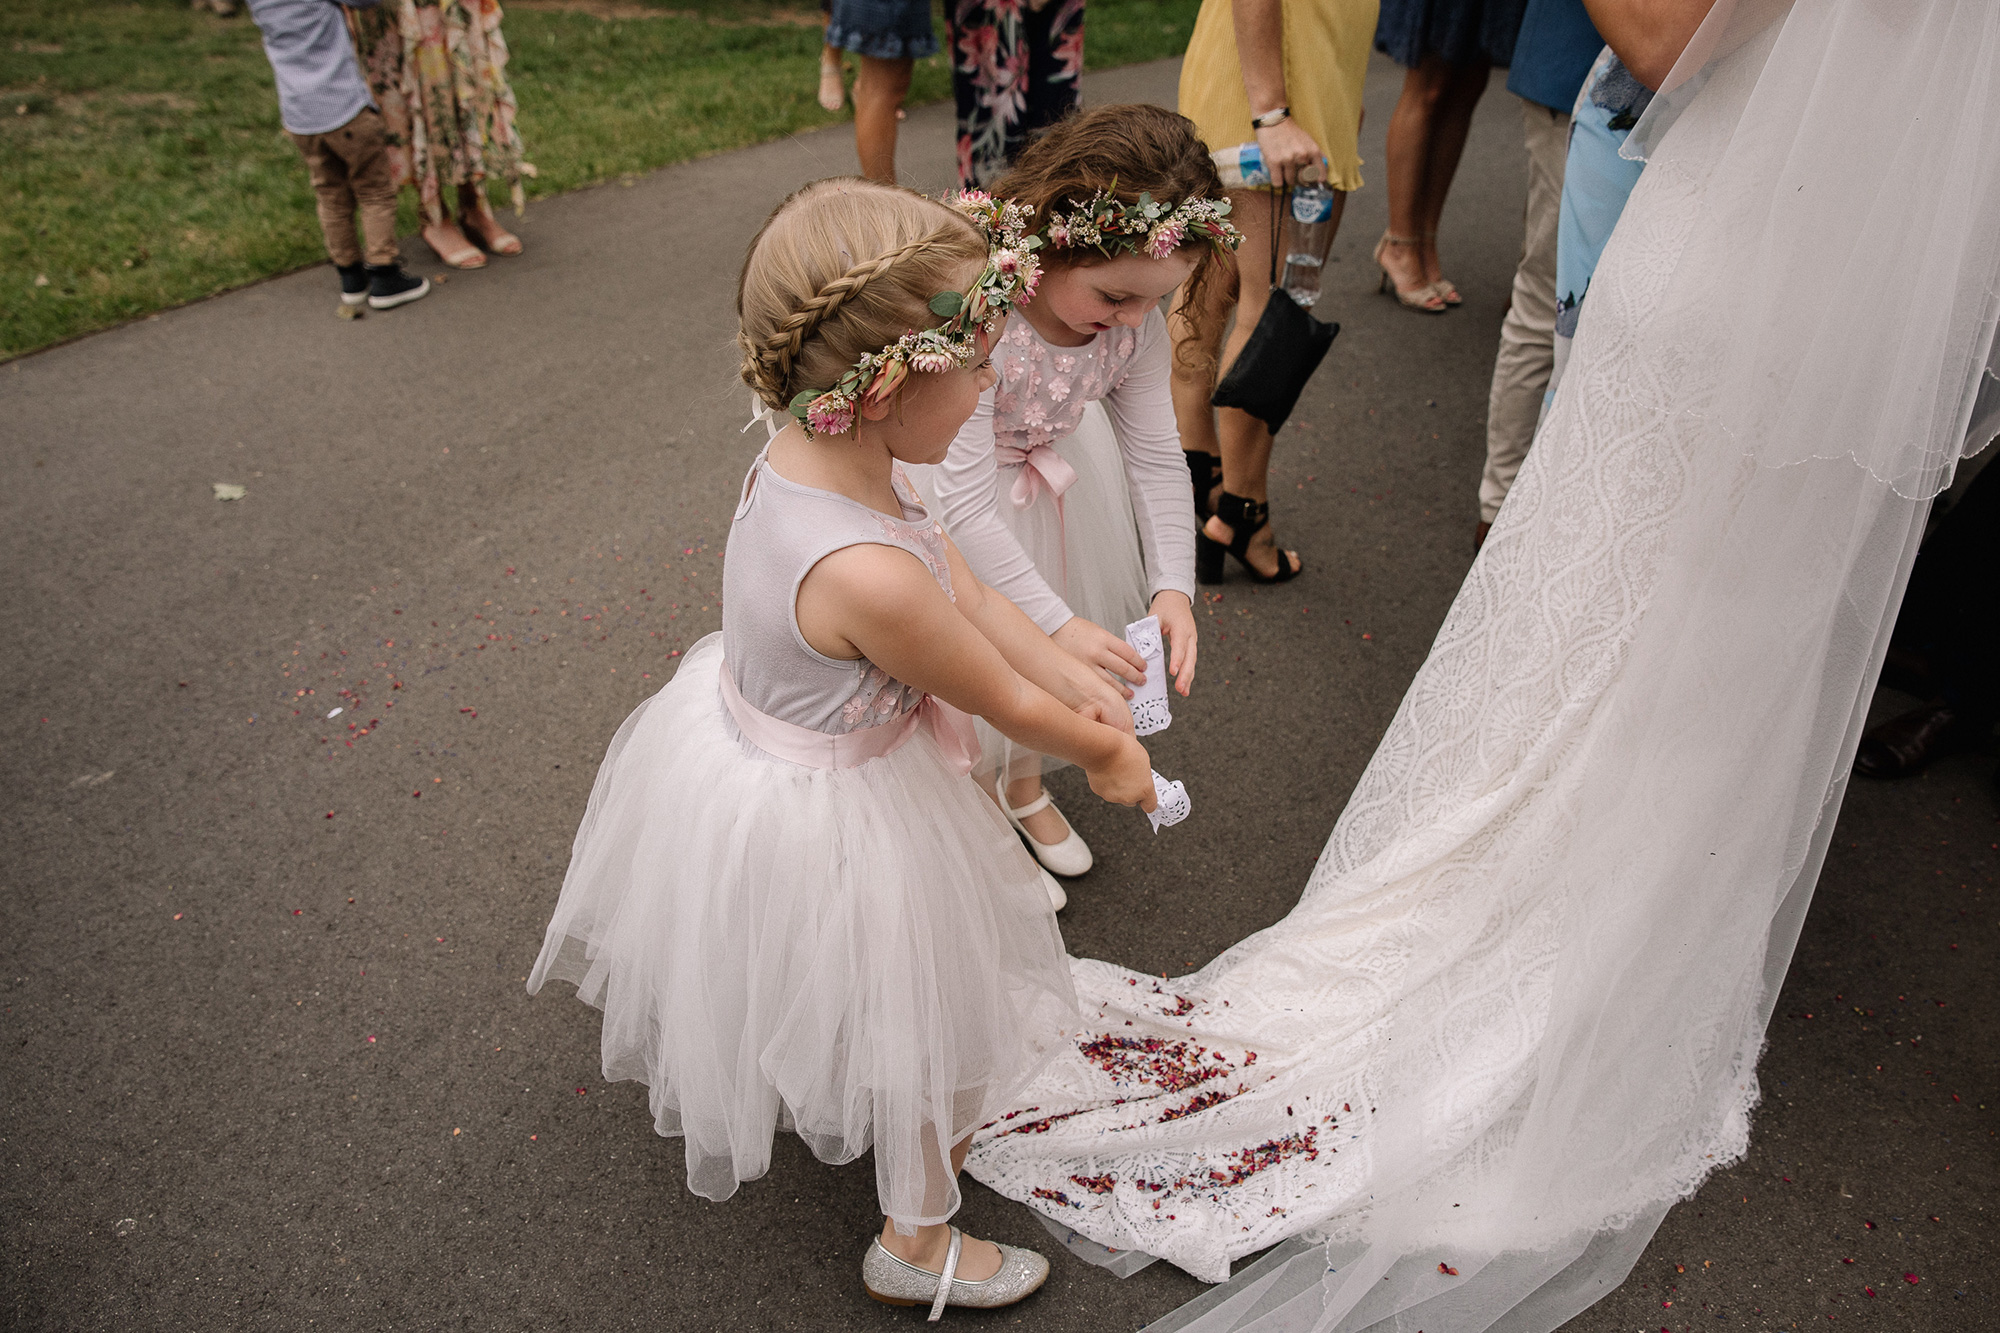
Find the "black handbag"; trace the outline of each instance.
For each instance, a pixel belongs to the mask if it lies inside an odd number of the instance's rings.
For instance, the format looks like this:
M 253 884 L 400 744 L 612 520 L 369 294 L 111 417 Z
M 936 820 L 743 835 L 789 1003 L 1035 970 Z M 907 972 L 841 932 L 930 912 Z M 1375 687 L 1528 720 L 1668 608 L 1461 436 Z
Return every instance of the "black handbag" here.
M 1282 272 L 1278 264 L 1280 232 L 1291 201 L 1288 188 L 1274 217 L 1271 241 L 1272 283 L 1265 309 L 1249 340 L 1211 396 L 1213 406 L 1238 408 L 1263 421 L 1274 436 L 1290 415 L 1304 387 L 1325 356 L 1340 328 L 1338 323 L 1320 321 L 1296 303 L 1281 286 Z

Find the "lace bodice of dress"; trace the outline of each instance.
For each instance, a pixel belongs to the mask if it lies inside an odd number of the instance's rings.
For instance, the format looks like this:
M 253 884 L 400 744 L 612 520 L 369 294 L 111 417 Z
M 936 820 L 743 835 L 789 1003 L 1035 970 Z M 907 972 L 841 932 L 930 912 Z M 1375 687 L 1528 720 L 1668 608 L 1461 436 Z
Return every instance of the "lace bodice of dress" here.
M 843 734 L 895 721 L 922 701 L 923 693 L 863 658 L 844 662 L 813 650 L 798 629 L 794 611 L 798 587 L 812 567 L 831 553 L 852 545 L 881 544 L 907 551 L 922 561 L 947 595 L 954 597 L 941 526 L 923 507 L 899 467 L 893 483 L 905 514 L 896 519 L 842 495 L 803 486 L 777 475 L 761 455 L 751 469 L 731 531 L 724 572 L 723 634 L 725 663 L 747 703 L 772 717 L 823 732 Z
M 1104 398 L 1116 387 L 1132 363 L 1141 341 L 1139 329 L 1117 327 L 1103 332 L 1086 345 L 1072 348 L 1050 346 L 1023 317 L 1011 320 L 993 354 L 997 378 L 994 403 L 994 426 L 997 443 L 1027 449 L 1048 444 L 1075 431 L 1087 404 Z

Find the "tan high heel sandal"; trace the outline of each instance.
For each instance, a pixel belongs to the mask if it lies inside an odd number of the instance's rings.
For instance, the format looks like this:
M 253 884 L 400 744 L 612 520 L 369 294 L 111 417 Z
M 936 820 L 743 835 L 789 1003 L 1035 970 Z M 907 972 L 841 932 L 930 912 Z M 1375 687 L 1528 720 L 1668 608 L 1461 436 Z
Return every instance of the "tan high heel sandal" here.
M 1374 250 L 1374 261 L 1383 273 L 1378 291 L 1392 294 L 1403 307 L 1424 313 L 1439 314 L 1446 311 L 1446 302 L 1430 284 L 1407 290 L 1398 286 L 1383 260 L 1384 253 L 1391 245 L 1416 246 L 1420 244 L 1418 238 L 1400 237 L 1385 231 Z
M 1457 306 L 1463 304 L 1463 298 L 1456 286 L 1447 278 L 1441 277 L 1430 284 L 1430 289 L 1448 306 Z M 1437 234 L 1435 231 L 1423 233 L 1421 240 L 1435 245 Z

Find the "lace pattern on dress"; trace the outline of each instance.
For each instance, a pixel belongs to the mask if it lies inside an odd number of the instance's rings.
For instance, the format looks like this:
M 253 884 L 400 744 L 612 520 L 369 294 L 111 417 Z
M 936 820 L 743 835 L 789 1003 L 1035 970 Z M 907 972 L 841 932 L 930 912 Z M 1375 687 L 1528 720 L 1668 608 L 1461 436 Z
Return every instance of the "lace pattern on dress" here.
M 1568 901 L 1551 869 L 1573 829 L 1569 765 L 1644 616 L 1659 568 L 1662 533 L 1689 502 L 1685 436 L 1663 426 L 1653 397 L 1682 382 L 1668 365 L 1638 393 L 1616 371 L 1670 277 L 1701 195 L 1697 184 L 1661 173 L 1644 178 L 1613 247 L 1625 253 L 1600 269 L 1592 354 L 1580 357 L 1502 518 L 1342 816 L 1293 915 L 1174 983 L 1092 959 L 1072 962 L 1085 1025 L 1024 1095 L 1030 1104 L 981 1130 L 967 1167 L 979 1180 L 1106 1245 L 1158 1255 L 1211 1282 L 1227 1278 L 1230 1261 L 1300 1233 L 1338 1240 L 1361 1234 L 1386 1170 L 1411 1170 L 1410 1138 L 1424 1141 L 1425 1194 L 1475 1181 L 1505 1158 L 1533 1098 Z M 1719 1059 L 1733 1092 L 1687 1116 L 1687 1137 L 1649 1161 L 1671 1160 L 1672 1192 L 1686 1192 L 1743 1153 L 1756 1090 L 1755 1046 Z M 1010 361 L 1016 393 L 1054 403 L 1037 376 L 1061 373 L 1038 341 Z M 1659 1198 L 1659 1180 L 1634 1178 L 1625 1213 Z M 1410 1108 L 1417 1088 L 1420 1124 L 1381 1123 L 1376 1106 Z

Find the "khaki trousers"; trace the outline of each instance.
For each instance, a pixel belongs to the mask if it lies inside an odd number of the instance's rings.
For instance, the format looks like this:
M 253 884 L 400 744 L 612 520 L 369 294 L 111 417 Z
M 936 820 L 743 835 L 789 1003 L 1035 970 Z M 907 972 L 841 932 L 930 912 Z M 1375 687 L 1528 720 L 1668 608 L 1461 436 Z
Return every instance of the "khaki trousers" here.
M 328 252 L 334 263 L 344 267 L 363 262 L 363 250 L 356 245 L 355 216 L 358 207 L 367 264 L 388 265 L 397 260 L 396 225 L 397 200 L 383 121 L 378 111 L 370 106 L 341 128 L 322 134 L 290 136 L 303 154 L 317 199 L 317 210 Z
M 1558 222 L 1571 116 L 1524 100 L 1523 107 L 1529 174 L 1523 252 L 1515 274 L 1510 307 L 1505 318 L 1490 391 L 1488 422 L 1488 454 L 1480 488 L 1481 521 L 1493 521 L 1532 443 L 1553 366 Z

